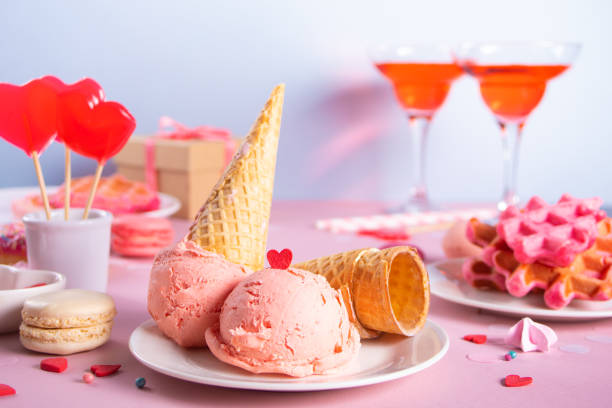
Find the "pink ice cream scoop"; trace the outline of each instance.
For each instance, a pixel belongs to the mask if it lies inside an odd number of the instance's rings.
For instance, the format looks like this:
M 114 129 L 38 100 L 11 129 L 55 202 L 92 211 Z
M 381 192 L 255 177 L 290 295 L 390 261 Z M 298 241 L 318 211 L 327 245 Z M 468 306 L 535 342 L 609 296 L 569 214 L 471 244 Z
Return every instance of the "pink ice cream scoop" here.
M 174 246 L 161 251 L 155 258 L 150 277 L 148 295 L 148 310 L 162 332 L 182 347 L 206 347 L 204 335 L 207 328 L 218 321 L 224 300 L 234 287 L 252 271 L 244 266 L 231 263 L 218 254 L 203 250 L 193 242 L 184 240 Z
M 339 293 L 332 288 L 324 277 L 303 270 L 291 269 L 264 269 L 253 274 L 238 284 L 225 301 L 218 324 L 206 330 L 206 340 L 211 351 L 220 360 L 254 373 L 279 373 L 296 377 L 333 372 L 348 364 L 357 355 L 360 345 L 360 338 L 356 328 L 350 323 L 347 311 Z

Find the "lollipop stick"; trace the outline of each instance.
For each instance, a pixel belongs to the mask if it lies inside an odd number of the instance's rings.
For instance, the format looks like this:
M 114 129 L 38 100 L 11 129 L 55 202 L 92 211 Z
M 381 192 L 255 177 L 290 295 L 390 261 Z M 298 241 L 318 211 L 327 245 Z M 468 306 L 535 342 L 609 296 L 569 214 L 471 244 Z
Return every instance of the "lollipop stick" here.
M 90 193 L 87 204 L 84 211 L 83 215 L 83 219 L 87 219 L 90 210 L 94 199 L 96 190 L 99 183 L 104 165 L 103 163 L 99 163 L 95 173 L 94 180 Z
M 40 164 L 38 154 L 35 150 L 32 154 L 33 160 L 38 181 L 40 188 L 45 210 L 47 220 L 51 219 L 50 207 L 46 189 L 46 187 L 43 175 Z
M 65 221 L 69 219 L 70 198 L 71 184 L 71 155 L 70 150 L 66 145 L 65 150 L 65 188 L 64 211 L 64 215 Z

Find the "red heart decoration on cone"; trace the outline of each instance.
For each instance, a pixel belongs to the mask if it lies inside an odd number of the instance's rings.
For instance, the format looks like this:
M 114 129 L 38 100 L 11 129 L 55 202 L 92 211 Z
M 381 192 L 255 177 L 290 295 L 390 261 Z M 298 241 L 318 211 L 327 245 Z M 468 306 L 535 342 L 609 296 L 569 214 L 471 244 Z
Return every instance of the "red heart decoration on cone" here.
M 121 150 L 134 130 L 136 125 L 135 120 L 125 107 L 116 102 L 107 102 L 98 98 L 93 98 L 86 92 L 79 88 L 66 89 L 59 97 L 59 117 L 58 126 L 59 132 L 65 144 L 78 154 L 97 160 L 101 165 Z
M 23 150 L 30 157 L 33 152 L 40 153 L 49 145 L 56 133 L 57 101 L 57 85 L 63 83 L 58 79 L 51 76 L 35 79 L 22 86 L 0 83 L 0 136 L 12 144 Z
M 507 377 L 506 375 L 504 382 L 505 386 L 510 387 L 519 387 L 528 385 L 532 384 L 534 378 L 530 377 L 521 377 L 517 375 L 508 375 Z
M 280 253 L 275 250 L 269 250 L 267 253 L 267 258 L 271 268 L 278 269 L 287 269 L 291 265 L 292 259 L 292 251 L 289 249 L 283 249 Z

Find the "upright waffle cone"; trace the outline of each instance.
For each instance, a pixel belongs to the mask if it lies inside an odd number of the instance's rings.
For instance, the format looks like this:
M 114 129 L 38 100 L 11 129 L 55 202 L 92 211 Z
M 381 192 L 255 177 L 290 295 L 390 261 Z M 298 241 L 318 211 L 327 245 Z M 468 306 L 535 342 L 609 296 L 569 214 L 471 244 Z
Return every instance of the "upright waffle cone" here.
M 414 335 L 424 325 L 429 307 L 429 279 L 425 268 L 417 252 L 406 245 L 379 250 L 371 248 L 351 251 L 320 258 L 293 265 L 294 267 L 325 276 L 332 287 L 339 289 L 343 286 L 348 286 L 358 321 L 367 329 L 410 336 Z
M 284 94 L 284 84 L 275 87 L 264 108 L 221 178 L 196 216 L 187 237 L 204 249 L 222 255 L 231 262 L 242 264 L 254 270 L 263 269 L 266 246 L 268 227 L 274 180 L 277 150 L 281 119 Z

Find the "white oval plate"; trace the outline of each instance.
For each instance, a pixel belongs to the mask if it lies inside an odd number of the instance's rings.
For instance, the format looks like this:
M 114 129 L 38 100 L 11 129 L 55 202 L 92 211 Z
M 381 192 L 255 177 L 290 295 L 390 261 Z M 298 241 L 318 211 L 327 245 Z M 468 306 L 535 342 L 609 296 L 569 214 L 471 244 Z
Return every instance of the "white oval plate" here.
M 167 194 L 158 192 L 158 196 L 160 200 L 160 205 L 159 209 L 146 212 L 138 213 L 138 215 L 142 215 L 151 217 L 164 218 L 169 217 L 176 213 L 181 207 L 181 204 L 178 198 Z
M 378 339 L 363 341 L 358 357 L 341 373 L 334 375 L 318 375 L 302 378 L 294 378 L 280 375 L 262 374 L 253 374 L 217 360 L 208 349 L 188 349 L 180 347 L 162 334 L 152 319 L 140 325 L 131 335 L 129 342 L 130 351 L 141 363 L 158 372 L 181 379 L 198 383 L 233 388 L 272 391 L 312 391 L 356 387 L 384 382 L 411 375 L 427 368 L 441 359 L 449 348 L 449 338 L 443 328 L 428 320 L 424 327 L 416 336 L 409 338 L 393 335 L 385 335 Z
M 612 317 L 612 301 L 598 301 L 574 300 L 563 309 L 555 310 L 547 308 L 543 300 L 542 294 L 530 294 L 522 298 L 514 297 L 504 292 L 477 289 L 473 287 L 461 277 L 461 266 L 465 259 L 453 259 L 436 262 L 426 266 L 429 273 L 431 294 L 451 302 L 513 316 L 527 316 L 537 318 L 541 320 L 560 321 L 569 321 L 599 319 Z

